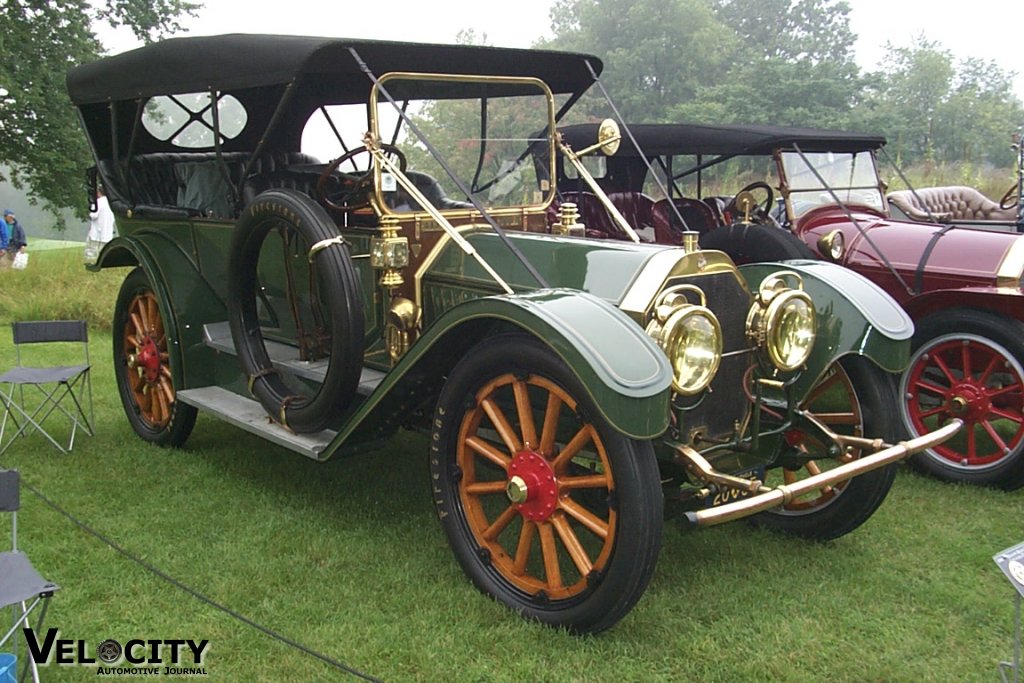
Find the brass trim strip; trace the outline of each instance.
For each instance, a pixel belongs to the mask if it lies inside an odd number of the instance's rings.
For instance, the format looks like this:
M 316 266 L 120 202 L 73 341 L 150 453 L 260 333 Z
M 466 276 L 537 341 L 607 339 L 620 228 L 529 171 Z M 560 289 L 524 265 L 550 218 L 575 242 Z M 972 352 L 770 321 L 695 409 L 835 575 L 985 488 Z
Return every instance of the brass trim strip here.
M 996 273 L 996 286 L 1001 287 L 1019 288 L 1021 284 L 1021 279 L 1024 274 L 1024 235 L 1016 237 L 1001 261 Z

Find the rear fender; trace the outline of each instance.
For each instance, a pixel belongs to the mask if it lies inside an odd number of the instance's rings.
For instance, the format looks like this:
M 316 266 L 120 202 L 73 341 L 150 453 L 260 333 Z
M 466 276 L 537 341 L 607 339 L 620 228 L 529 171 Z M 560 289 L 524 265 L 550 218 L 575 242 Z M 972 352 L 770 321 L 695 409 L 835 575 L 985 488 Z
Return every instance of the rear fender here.
M 804 290 L 812 297 L 817 313 L 817 338 L 806 368 L 794 384 L 795 396 L 805 396 L 829 367 L 842 356 L 853 354 L 868 358 L 885 371 L 894 373 L 903 371 L 909 363 L 910 340 L 914 329 L 912 320 L 896 301 L 879 287 L 856 272 L 838 265 L 822 261 L 798 260 L 779 263 L 760 263 L 741 266 L 740 270 L 754 292 L 764 277 L 780 270 L 796 271 L 803 280 Z
M 445 378 L 465 352 L 499 332 L 512 330 L 528 333 L 550 347 L 578 377 L 592 400 L 612 427 L 628 437 L 644 440 L 659 436 L 668 428 L 671 369 L 665 355 L 634 321 L 606 301 L 577 290 L 548 289 L 520 295 L 494 296 L 472 300 L 454 307 L 434 322 L 339 431 L 321 457 L 328 457 L 351 437 L 357 442 L 381 437 L 417 409 L 428 413 Z
M 113 267 L 138 266 L 144 270 L 161 305 L 160 311 L 168 338 L 168 349 L 174 386 L 179 390 L 210 384 L 213 380 L 206 375 L 212 366 L 211 351 L 203 343 L 203 324 L 226 319 L 226 306 L 201 276 L 193 262 L 175 241 L 167 238 L 157 231 L 136 232 L 129 236 L 118 236 L 105 245 L 96 262 L 89 270 L 98 270 Z M 186 354 L 190 360 L 184 362 Z

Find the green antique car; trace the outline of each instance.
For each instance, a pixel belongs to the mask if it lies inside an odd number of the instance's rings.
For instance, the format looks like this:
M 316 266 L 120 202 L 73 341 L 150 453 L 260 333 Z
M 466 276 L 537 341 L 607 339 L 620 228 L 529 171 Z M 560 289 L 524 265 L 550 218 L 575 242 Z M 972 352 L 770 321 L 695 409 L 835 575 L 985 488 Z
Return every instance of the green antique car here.
M 92 268 L 130 267 L 114 311 L 114 355 L 119 390 L 129 423 L 142 440 L 179 447 L 191 432 L 199 409 L 315 460 L 375 448 L 401 427 L 429 433 L 429 476 L 438 515 L 457 559 L 477 587 L 527 617 L 578 632 L 597 632 L 614 624 L 637 603 L 651 577 L 659 551 L 666 501 L 693 527 L 745 517 L 807 538 L 832 538 L 856 528 L 874 512 L 892 484 L 892 463 L 950 436 L 957 424 L 895 446 L 893 376 L 907 361 L 911 322 L 889 297 L 857 275 L 826 263 L 751 267 L 742 273 L 724 253 L 700 249 L 591 240 L 571 204 L 549 221 L 557 153 L 556 124 L 598 76 L 602 64 L 590 55 L 555 52 L 286 36 L 229 35 L 168 40 L 73 69 L 67 83 L 95 156 L 96 173 L 117 216 L 120 236 L 105 246 Z M 613 151 L 616 127 L 610 125 L 593 143 Z

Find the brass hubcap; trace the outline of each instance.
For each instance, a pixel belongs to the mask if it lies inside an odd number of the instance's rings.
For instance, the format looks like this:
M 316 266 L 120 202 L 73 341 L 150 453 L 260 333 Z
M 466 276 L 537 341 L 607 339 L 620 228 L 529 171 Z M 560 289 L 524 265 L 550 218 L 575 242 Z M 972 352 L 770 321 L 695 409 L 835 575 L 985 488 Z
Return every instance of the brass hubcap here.
M 508 482 L 506 488 L 506 493 L 510 501 L 515 504 L 525 503 L 528 498 L 528 488 L 526 483 L 520 476 L 513 476 Z

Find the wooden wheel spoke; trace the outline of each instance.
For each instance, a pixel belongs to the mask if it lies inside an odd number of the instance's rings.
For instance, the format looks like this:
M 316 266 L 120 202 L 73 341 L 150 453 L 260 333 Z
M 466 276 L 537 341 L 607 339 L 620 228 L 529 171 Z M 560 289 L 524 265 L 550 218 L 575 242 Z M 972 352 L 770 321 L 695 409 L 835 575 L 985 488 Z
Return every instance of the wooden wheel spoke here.
M 525 572 L 537 526 L 534 522 L 528 520 L 524 520 L 520 533 L 513 566 L 512 570 L 515 575 L 522 576 Z
M 480 402 L 481 407 L 490 419 L 496 430 L 512 454 L 522 450 L 522 446 L 514 430 L 501 409 L 492 399 L 486 398 Z
M 559 483 L 560 487 L 563 491 L 590 488 L 599 488 L 610 489 L 610 478 L 605 474 L 596 474 L 592 475 L 587 475 L 571 477 L 559 477 Z
M 591 433 L 589 425 L 584 425 L 565 446 L 551 464 L 553 470 L 560 472 L 567 466 L 569 461 L 576 455 L 583 446 L 591 440 Z
M 970 344 L 964 344 L 961 349 L 962 374 L 965 379 L 972 376 L 972 350 Z
M 504 480 L 498 480 L 496 481 L 474 482 L 465 485 L 465 492 L 471 495 L 486 495 L 504 493 L 507 485 Z
M 812 405 L 815 400 L 817 399 L 838 382 L 842 378 L 838 372 L 833 372 L 832 374 L 819 384 L 812 389 L 805 401 L 805 405 Z
M 983 428 L 992 440 L 994 441 L 998 448 L 1004 452 L 1008 452 L 1009 448 L 1001 436 L 996 431 L 992 425 L 988 420 L 983 420 L 981 423 Z
M 135 331 L 134 339 L 137 344 L 141 344 L 145 339 L 147 331 L 144 321 L 138 312 L 134 311 L 130 314 L 130 319 Z
M 945 361 L 940 357 L 938 353 L 933 353 L 932 356 L 934 363 L 943 373 L 951 384 L 954 384 L 958 381 Z M 967 374 L 965 370 L 965 375 Z
M 562 497 L 559 503 L 559 507 L 567 514 L 571 516 L 601 539 L 607 538 L 609 527 L 608 523 L 603 520 L 575 501 L 567 497 Z
M 1018 382 L 996 389 L 993 389 L 986 392 L 988 397 L 990 398 L 1003 395 L 1008 393 L 1021 392 L 1024 390 L 1024 385 Z
M 165 378 L 161 378 L 158 385 L 162 391 L 168 405 L 173 403 L 175 399 L 174 391 L 170 381 Z
M 944 404 L 930 410 L 920 412 L 919 416 L 922 420 L 933 416 L 948 413 L 948 410 Z
M 590 559 L 568 521 L 563 515 L 555 513 L 550 519 L 551 524 L 555 529 L 558 535 L 581 576 L 585 576 L 589 574 L 593 567 Z
M 500 516 L 484 531 L 483 536 L 485 540 L 492 541 L 518 516 L 518 511 L 516 507 L 510 504 Z
M 522 436 L 522 441 L 526 449 L 538 448 L 539 445 L 534 422 L 533 412 L 528 393 L 528 386 L 524 381 L 517 379 L 513 383 L 513 389 L 515 400 Z
M 999 354 L 992 354 L 989 362 L 978 378 L 978 384 L 985 385 L 993 372 L 999 364 L 1001 357 Z
M 973 458 L 977 456 L 977 449 L 976 436 L 974 426 L 974 424 L 968 424 L 966 430 L 966 435 L 967 443 L 966 450 L 969 458 Z
M 544 419 L 539 447 L 539 452 L 545 457 L 550 457 L 554 451 L 557 428 L 561 410 L 562 402 L 560 398 L 554 393 L 549 393 L 544 415 Z
M 930 392 L 940 396 L 945 396 L 950 389 L 938 386 L 924 380 L 919 380 L 914 383 L 914 386 L 918 389 Z
M 539 524 L 541 547 L 546 579 L 547 587 L 552 590 L 557 590 L 563 587 L 559 562 L 558 552 L 552 525 L 548 523 Z
M 1012 412 L 998 408 L 992 406 L 990 413 L 995 416 L 1001 418 L 1020 424 L 1024 423 L 1024 415 L 1022 415 L 1018 412 Z
M 511 462 L 511 457 L 501 451 L 491 443 L 478 436 L 471 436 L 466 438 L 465 443 L 474 451 L 505 470 L 507 470 Z

